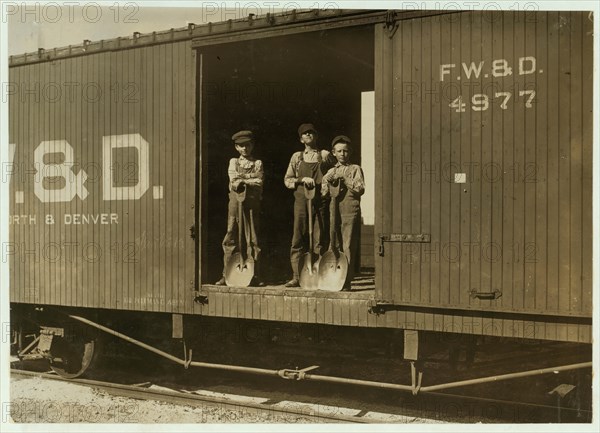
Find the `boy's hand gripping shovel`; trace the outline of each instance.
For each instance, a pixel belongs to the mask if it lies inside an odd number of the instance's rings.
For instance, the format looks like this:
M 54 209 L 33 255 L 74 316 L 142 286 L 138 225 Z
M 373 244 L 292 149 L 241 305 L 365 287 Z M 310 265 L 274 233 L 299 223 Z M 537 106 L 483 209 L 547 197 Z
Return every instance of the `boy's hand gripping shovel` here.
M 319 261 L 319 256 L 315 257 L 313 250 L 313 226 L 312 201 L 315 195 L 316 187 L 309 188 L 305 186 L 304 189 L 304 193 L 307 200 L 309 231 L 309 251 L 303 255 L 301 259 L 299 281 L 301 288 L 308 290 L 318 290 Z
M 245 224 L 243 210 L 243 203 L 246 197 L 246 185 L 241 192 L 236 192 L 236 198 L 238 202 L 238 251 L 233 254 L 228 261 L 225 272 L 225 281 L 228 286 L 245 287 L 249 286 L 254 274 L 254 258 L 248 253 L 244 258 L 242 245 L 243 233 L 245 234 Z
M 320 290 L 333 291 L 341 291 L 344 285 L 347 276 L 348 268 L 348 260 L 345 254 L 339 251 L 337 244 L 337 198 L 339 194 L 341 181 L 337 180 L 329 184 L 329 190 L 331 198 L 330 210 L 331 218 L 331 225 L 330 229 L 331 237 L 329 250 L 322 256 L 319 267 L 318 287 Z

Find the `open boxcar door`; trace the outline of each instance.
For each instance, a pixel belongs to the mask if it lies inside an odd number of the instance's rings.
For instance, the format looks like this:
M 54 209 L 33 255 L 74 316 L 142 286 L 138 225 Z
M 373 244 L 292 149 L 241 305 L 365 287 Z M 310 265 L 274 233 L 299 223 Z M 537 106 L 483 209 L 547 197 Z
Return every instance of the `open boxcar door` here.
M 376 263 L 376 298 L 382 302 L 401 305 L 581 316 L 591 315 L 591 244 L 592 212 L 591 204 L 592 142 L 592 19 L 584 12 L 557 13 L 468 12 L 445 14 L 378 25 L 375 39 L 376 171 L 376 241 L 380 243 Z

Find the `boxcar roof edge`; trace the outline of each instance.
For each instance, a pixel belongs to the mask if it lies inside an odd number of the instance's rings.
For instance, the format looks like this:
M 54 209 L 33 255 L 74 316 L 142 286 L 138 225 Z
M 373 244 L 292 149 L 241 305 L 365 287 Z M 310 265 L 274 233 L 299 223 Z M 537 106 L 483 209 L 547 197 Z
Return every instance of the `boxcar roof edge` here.
M 250 39 L 273 29 L 277 29 L 285 33 L 287 29 L 297 29 L 291 32 L 306 31 L 316 25 L 357 25 L 416 18 L 425 16 L 460 12 L 461 11 L 419 10 L 396 11 L 353 9 L 315 10 L 295 10 L 255 17 L 251 15 L 245 18 L 198 25 L 191 23 L 186 27 L 142 34 L 136 31 L 132 35 L 97 41 L 84 40 L 81 44 L 49 49 L 39 48 L 38 51 L 9 56 L 9 67 L 13 67 L 104 52 L 132 49 L 140 47 L 183 41 L 193 39 L 193 46 L 209 45 L 215 43 L 230 42 L 222 38 L 244 33 Z

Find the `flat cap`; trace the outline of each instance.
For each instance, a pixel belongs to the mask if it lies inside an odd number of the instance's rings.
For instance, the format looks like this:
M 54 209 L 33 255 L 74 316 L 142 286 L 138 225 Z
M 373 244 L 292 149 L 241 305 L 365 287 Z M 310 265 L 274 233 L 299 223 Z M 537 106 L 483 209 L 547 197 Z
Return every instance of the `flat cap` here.
M 301 136 L 306 132 L 311 131 L 317 133 L 317 131 L 314 126 L 313 124 L 309 123 L 303 123 L 305 124 L 301 124 L 298 129 L 298 135 Z
M 349 144 L 351 144 L 351 142 L 350 138 L 344 135 L 338 135 L 332 140 L 331 145 L 332 149 L 337 143 L 341 142 Z
M 252 131 L 246 130 L 241 130 L 243 131 L 236 132 L 231 138 L 235 145 L 236 144 L 241 144 L 253 141 L 253 135 Z

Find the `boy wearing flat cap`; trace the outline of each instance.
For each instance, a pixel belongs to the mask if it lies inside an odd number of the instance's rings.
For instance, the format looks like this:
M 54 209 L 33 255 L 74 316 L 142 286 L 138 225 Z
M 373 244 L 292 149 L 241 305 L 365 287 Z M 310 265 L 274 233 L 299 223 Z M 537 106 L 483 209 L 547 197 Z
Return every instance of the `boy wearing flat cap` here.
M 253 131 L 243 130 L 232 135 L 232 140 L 236 150 L 240 154 L 239 158 L 231 158 L 228 168 L 229 186 L 229 203 L 228 208 L 227 231 L 222 243 L 224 254 L 224 264 L 223 277 L 214 284 L 219 285 L 225 285 L 225 267 L 235 250 L 242 246 L 237 245 L 239 225 L 238 216 L 238 202 L 235 194 L 245 188 L 246 196 L 243 203 L 245 242 L 253 246 L 252 250 L 255 263 L 255 269 L 256 275 L 252 285 L 264 286 L 258 277 L 258 268 L 260 252 L 259 241 L 257 234 L 260 220 L 260 203 L 262 199 L 263 182 L 264 174 L 262 161 L 254 158 L 252 154 L 254 144 Z M 252 218 L 249 217 L 252 211 Z
M 343 290 L 350 290 L 350 283 L 353 278 L 358 248 L 358 235 L 360 227 L 360 198 L 364 192 L 365 188 L 363 171 L 359 165 L 350 163 L 351 147 L 351 141 L 346 135 L 339 135 L 332 140 L 332 150 L 337 162 L 323 177 L 321 193 L 324 198 L 329 196 L 328 184 L 336 180 L 340 180 L 340 192 L 337 198 L 337 205 L 335 210 L 340 217 L 335 219 L 339 222 L 337 227 L 331 227 L 332 234 L 337 232 L 337 239 L 341 239 L 341 248 L 349 262 L 347 278 Z
M 308 249 L 308 225 L 307 202 L 304 191 L 305 188 L 316 188 L 319 192 L 321 185 L 322 177 L 325 172 L 335 164 L 335 160 L 329 151 L 319 149 L 317 145 L 318 134 L 313 124 L 306 123 L 299 126 L 298 130 L 299 140 L 305 146 L 303 151 L 295 152 L 292 156 L 284 178 L 285 186 L 294 191 L 294 220 L 292 244 L 290 251 L 290 260 L 293 273 L 292 279 L 286 283 L 286 287 L 299 287 L 299 263 L 302 256 Z M 320 194 L 316 194 L 313 200 L 314 227 L 313 232 L 313 246 L 315 254 L 323 254 L 328 246 L 328 201 L 321 198 Z

